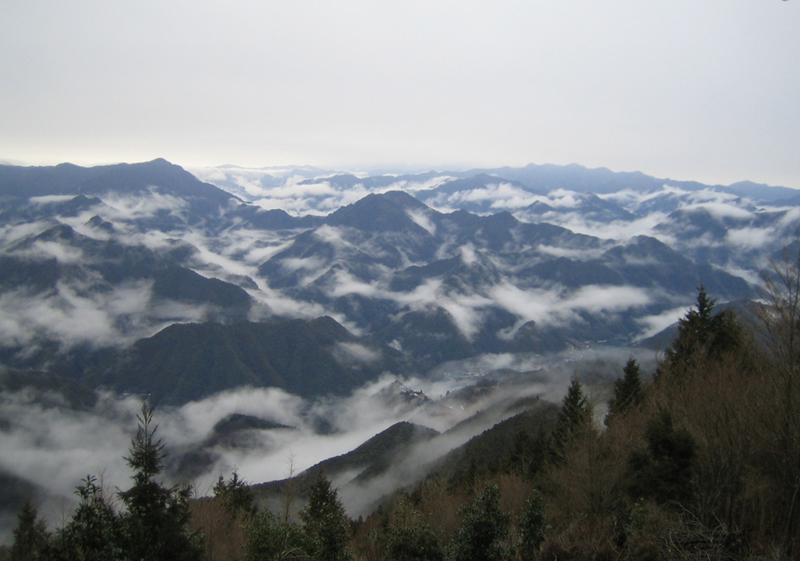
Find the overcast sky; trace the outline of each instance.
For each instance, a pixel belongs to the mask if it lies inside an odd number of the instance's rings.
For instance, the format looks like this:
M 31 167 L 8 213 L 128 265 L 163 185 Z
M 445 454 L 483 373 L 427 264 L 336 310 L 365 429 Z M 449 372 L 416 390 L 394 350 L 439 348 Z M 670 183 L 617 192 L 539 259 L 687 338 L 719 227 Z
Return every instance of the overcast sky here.
M 35 163 L 137 161 L 161 156 L 187 166 L 229 163 L 258 166 L 293 163 L 362 168 L 369 166 L 437 167 L 572 162 L 623 170 L 637 169 L 660 176 L 728 182 L 746 178 L 800 187 L 800 0 L 479 0 L 178 1 L 124 0 L 71 1 L 0 0 L 0 159 Z

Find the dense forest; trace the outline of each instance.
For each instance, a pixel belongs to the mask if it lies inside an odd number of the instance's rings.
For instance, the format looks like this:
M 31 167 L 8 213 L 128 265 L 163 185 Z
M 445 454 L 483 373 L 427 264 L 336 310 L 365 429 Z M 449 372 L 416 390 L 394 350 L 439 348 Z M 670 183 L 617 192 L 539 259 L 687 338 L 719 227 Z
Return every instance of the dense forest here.
M 312 484 L 297 517 L 289 505 L 295 499 L 287 488 L 284 510 L 265 510 L 249 485 L 236 474 L 218 481 L 212 498 L 191 499 L 189 487 L 164 487 L 159 478 L 164 458 L 151 407 L 145 405 L 126 459 L 133 473 L 131 488 L 111 492 L 90 475 L 75 489 L 81 503 L 59 529 L 48 530 L 30 503 L 19 514 L 13 544 L 2 556 L 12 560 L 264 560 L 279 559 L 431 561 L 532 560 L 713 560 L 800 559 L 800 273 L 797 262 L 777 263 L 765 281 L 765 297 L 757 307 L 759 323 L 743 322 L 731 310 L 717 311 L 712 297 L 700 286 L 695 305 L 679 322 L 677 335 L 663 355 L 653 376 L 644 376 L 635 360 L 630 359 L 614 385 L 608 412 L 599 423 L 592 400 L 577 379 L 572 381 L 554 420 L 524 414 L 497 425 L 467 445 L 457 457 L 410 488 L 397 490 L 366 518 L 348 519 L 331 483 L 320 474 Z

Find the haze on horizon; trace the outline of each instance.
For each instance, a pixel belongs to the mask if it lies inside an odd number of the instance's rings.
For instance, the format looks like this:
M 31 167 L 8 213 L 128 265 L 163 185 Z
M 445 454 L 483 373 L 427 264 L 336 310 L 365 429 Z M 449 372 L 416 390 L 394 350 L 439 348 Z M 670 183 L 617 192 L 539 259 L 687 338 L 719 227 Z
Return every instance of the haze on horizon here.
M 721 184 L 746 179 L 799 187 L 800 77 L 795 58 L 800 49 L 800 1 L 680 0 L 643 3 L 630 0 L 601 3 L 588 0 L 546 1 L 412 1 L 390 4 L 364 0 L 226 3 L 208 0 L 128 3 L 93 0 L 74 2 L 7 0 L 0 7 L 0 16 L 7 25 L 0 39 L 0 159 L 31 163 L 140 161 L 162 156 L 188 167 L 228 163 L 253 166 L 308 164 L 346 169 L 497 166 L 536 163 L 576 163 Z

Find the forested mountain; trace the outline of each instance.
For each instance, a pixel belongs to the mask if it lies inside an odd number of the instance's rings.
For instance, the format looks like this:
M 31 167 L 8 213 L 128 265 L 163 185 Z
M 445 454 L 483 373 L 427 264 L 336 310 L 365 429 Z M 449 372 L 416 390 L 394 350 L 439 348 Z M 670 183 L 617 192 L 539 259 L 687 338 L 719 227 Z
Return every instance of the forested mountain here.
M 11 514 L 31 497 L 47 513 L 73 502 L 72 489 L 86 472 L 108 473 L 107 488 L 124 488 L 122 453 L 142 398 L 157 406 L 167 453 L 160 467 L 165 483 L 193 482 L 201 495 L 219 495 L 190 504 L 187 495 L 169 495 L 195 527 L 211 533 L 216 524 L 235 524 L 231 545 L 216 533 L 206 553 L 227 549 L 284 534 L 298 551 L 316 551 L 302 538 L 320 530 L 311 512 L 320 500 L 335 513 L 338 544 L 360 559 L 433 558 L 456 554 L 467 519 L 488 508 L 506 523 L 495 544 L 505 557 L 521 556 L 524 522 L 541 510 L 548 531 L 535 551 L 550 558 L 630 558 L 686 554 L 693 539 L 719 556 L 797 547 L 772 516 L 784 516 L 796 530 L 795 504 L 776 490 L 793 486 L 792 467 L 780 462 L 760 427 L 778 427 L 780 385 L 792 361 L 769 351 L 785 327 L 764 330 L 764 320 L 787 301 L 775 296 L 795 269 L 774 263 L 797 248 L 800 202 L 792 190 L 747 183 L 719 187 L 567 165 L 363 176 L 322 170 L 196 170 L 202 180 L 165 160 L 88 168 L 68 165 L 34 168 L 0 166 L 0 439 L 4 452 L 0 477 L 21 491 L 7 494 L 5 534 L 10 542 Z M 244 511 L 221 508 L 231 496 L 250 496 L 241 479 L 213 481 L 235 470 L 255 486 Z M 76 512 L 97 514 L 99 487 L 84 481 Z M 432 557 L 404 557 L 396 551 L 417 531 Z M 629 357 L 642 369 L 640 381 L 614 382 Z M 720 304 L 691 307 L 700 286 Z M 791 419 L 780 452 L 795 454 Z M 48 540 L 27 509 L 25 516 L 33 537 Z M 732 459 L 733 439 L 750 452 L 743 461 Z M 127 525 L 108 508 L 106 522 Z M 73 462 L 76 451 L 85 451 L 86 466 Z

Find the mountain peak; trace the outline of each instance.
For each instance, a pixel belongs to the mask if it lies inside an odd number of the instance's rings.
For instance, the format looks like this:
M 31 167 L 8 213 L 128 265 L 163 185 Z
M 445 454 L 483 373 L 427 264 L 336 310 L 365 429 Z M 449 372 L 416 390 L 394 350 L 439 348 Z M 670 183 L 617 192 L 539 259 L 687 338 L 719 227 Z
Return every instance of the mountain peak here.
M 388 191 L 382 194 L 377 194 L 373 196 L 379 197 L 392 202 L 392 203 L 406 208 L 417 209 L 428 208 L 426 205 L 405 191 L 393 190 L 395 191 Z
M 418 231 L 428 233 L 408 216 L 408 210 L 419 210 L 428 208 L 412 196 L 402 191 L 391 191 L 381 194 L 371 194 L 350 205 L 341 208 L 327 217 L 326 224 L 348 226 L 367 231 Z

